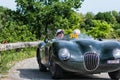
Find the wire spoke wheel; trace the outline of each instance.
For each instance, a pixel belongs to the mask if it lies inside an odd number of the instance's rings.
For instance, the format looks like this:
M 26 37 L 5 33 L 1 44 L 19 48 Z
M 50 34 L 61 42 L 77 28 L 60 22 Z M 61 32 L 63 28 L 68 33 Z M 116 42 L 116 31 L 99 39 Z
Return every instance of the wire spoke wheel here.
M 120 70 L 112 72 L 110 72 L 108 73 L 111 79 L 115 80 L 119 80 L 120 76 Z
M 39 70 L 42 71 L 47 71 L 46 67 L 41 63 L 41 57 L 39 48 L 38 47 L 36 55 L 38 64 L 39 64 Z
M 60 66 L 53 62 L 51 62 L 50 71 L 53 79 L 63 78 L 63 70 Z

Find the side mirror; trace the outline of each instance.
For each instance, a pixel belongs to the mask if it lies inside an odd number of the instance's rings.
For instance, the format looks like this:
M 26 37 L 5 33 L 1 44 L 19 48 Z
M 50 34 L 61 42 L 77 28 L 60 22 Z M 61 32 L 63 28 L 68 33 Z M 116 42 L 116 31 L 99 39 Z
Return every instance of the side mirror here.
M 48 39 L 45 39 L 44 42 L 47 43 L 49 42 Z
M 99 41 L 103 41 L 102 38 L 98 38 Z
M 41 48 L 44 48 L 46 44 L 45 42 L 41 42 L 38 46 Z

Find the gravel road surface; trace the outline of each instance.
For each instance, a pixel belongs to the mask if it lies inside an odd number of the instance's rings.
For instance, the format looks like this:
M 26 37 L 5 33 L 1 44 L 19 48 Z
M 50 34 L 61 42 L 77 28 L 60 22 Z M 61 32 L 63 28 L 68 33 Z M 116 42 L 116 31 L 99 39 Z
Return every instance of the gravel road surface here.
M 38 64 L 37 63 L 36 58 L 28 58 L 30 59 L 26 59 L 15 64 L 9 71 L 8 75 L 4 78 L 0 79 L 1 80 L 54 80 L 50 78 L 52 77 L 51 76 L 49 71 L 45 72 L 40 72 L 38 68 Z M 76 80 L 74 79 L 81 80 L 110 80 L 110 79 L 107 73 L 104 73 L 100 74 L 90 75 L 84 76 L 76 74 L 70 74 L 64 78 L 67 80 L 67 79 L 70 80 L 68 79 Z

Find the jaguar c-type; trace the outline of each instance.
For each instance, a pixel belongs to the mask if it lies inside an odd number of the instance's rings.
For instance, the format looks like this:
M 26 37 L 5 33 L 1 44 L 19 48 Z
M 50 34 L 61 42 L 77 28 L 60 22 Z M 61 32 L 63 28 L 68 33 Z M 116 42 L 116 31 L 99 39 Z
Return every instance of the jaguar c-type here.
M 120 42 L 116 40 L 109 40 L 95 39 L 83 34 L 82 34 L 79 36 L 72 34 L 66 36 L 65 37 L 63 40 L 58 40 L 54 39 L 50 40 L 46 40 L 40 43 L 39 44 L 36 51 L 37 61 L 38 62 L 40 71 L 44 71 L 49 70 L 51 73 L 52 78 L 61 78 L 65 75 L 64 74 L 65 71 L 79 73 L 84 75 L 85 74 L 95 74 L 107 72 L 111 79 L 113 79 L 118 80 L 120 77 Z

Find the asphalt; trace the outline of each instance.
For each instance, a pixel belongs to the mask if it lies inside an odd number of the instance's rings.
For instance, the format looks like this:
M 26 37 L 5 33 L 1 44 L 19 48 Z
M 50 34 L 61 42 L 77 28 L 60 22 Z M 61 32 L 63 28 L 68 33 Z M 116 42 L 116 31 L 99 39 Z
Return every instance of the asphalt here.
M 33 58 L 26 59 L 17 63 L 10 69 L 8 74 L 5 78 L 1 78 L 0 80 L 53 80 L 51 77 L 51 75 L 49 71 L 45 72 L 40 72 L 38 66 L 37 62 L 35 57 Z M 61 80 L 65 80 L 63 79 L 68 80 L 70 80 L 68 79 L 73 80 L 77 80 L 75 79 L 80 80 L 111 80 L 108 75 L 107 73 L 100 73 L 102 74 L 88 75 L 73 74 L 68 74 L 62 79 L 58 79 Z

